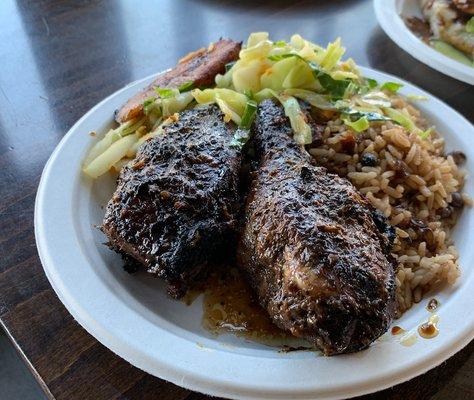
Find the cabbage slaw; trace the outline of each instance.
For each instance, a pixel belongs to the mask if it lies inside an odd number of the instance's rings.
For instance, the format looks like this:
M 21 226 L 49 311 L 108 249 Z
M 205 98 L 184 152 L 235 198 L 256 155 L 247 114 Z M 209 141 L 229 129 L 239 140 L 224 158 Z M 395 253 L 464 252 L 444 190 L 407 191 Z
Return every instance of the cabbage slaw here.
M 295 33 L 288 42 L 270 40 L 267 32 L 257 32 L 251 34 L 239 54 L 238 60 L 227 66 L 224 74 L 215 76 L 216 87 L 206 89 L 194 88 L 193 82 L 187 82 L 178 88 L 154 88 L 160 97 L 147 99 L 143 104 L 145 116 L 128 121 L 109 131 L 104 138 L 93 146 L 84 162 L 83 172 L 95 179 L 112 168 L 119 170 L 130 159 L 134 157 L 140 145 L 147 140 L 163 133 L 163 127 L 179 118 L 177 113 L 200 104 L 216 103 L 223 113 L 225 122 L 234 122 L 239 128 L 232 142 L 234 146 L 243 146 L 249 136 L 249 131 L 256 113 L 258 103 L 272 97 L 281 103 L 292 127 L 295 141 L 303 146 L 312 142 L 312 133 L 300 106 L 299 100 L 303 100 L 316 109 L 338 113 L 347 127 L 356 132 L 367 130 L 372 123 L 391 120 L 409 130 L 427 139 L 431 132 L 419 129 L 409 115 L 392 107 L 390 94 L 398 91 L 402 85 L 395 82 L 379 83 L 372 79 L 363 77 L 352 59 L 342 60 L 345 50 L 339 38 L 324 48 L 307 40 Z

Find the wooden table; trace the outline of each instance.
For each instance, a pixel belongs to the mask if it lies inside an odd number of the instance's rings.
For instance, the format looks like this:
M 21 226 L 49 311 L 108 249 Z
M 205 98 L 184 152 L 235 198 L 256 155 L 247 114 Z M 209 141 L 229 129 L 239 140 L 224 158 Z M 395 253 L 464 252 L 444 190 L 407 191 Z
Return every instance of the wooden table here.
M 341 35 L 350 55 L 360 64 L 398 75 L 435 94 L 473 121 L 474 117 L 474 90 L 467 85 L 449 78 L 421 64 L 398 48 L 377 25 L 370 1 L 353 0 L 339 1 L 225 1 L 209 0 L 181 1 L 175 0 L 150 2 L 82 0 L 73 2 L 40 0 L 22 1 L 5 0 L 0 3 L 0 306 L 0 321 L 49 397 L 59 399 L 202 399 L 206 396 L 191 392 L 151 376 L 133 367 L 101 345 L 76 323 L 59 301 L 46 279 L 37 255 L 33 231 L 33 215 L 35 195 L 42 168 L 55 146 L 75 121 L 100 100 L 132 81 L 172 66 L 179 57 L 222 36 L 245 40 L 250 31 L 269 30 L 275 38 L 287 38 L 295 32 L 322 44 Z M 421 377 L 364 399 L 474 399 L 474 358 L 472 344 L 438 368 Z

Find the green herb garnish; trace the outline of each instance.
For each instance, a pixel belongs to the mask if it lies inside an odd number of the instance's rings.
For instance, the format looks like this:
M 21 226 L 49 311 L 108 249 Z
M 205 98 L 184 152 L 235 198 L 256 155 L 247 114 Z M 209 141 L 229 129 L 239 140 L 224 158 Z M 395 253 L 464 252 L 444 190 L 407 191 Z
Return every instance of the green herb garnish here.
M 284 47 L 288 44 L 284 41 L 282 40 L 280 40 L 275 42 L 272 44 L 276 47 Z
M 381 86 L 381 90 L 388 90 L 394 93 L 397 93 L 400 88 L 403 87 L 403 84 L 398 83 L 394 82 L 386 82 Z
M 377 87 L 378 86 L 378 82 L 374 79 L 370 78 L 366 78 L 367 83 L 367 87 L 368 85 L 369 89 L 373 89 Z
M 343 119 L 344 124 L 350 127 L 355 131 L 359 133 L 368 129 L 370 125 L 368 120 L 367 117 L 363 116 L 356 121 L 352 121 L 348 118 Z
M 178 87 L 179 92 L 182 93 L 189 91 L 193 89 L 194 89 L 194 82 L 192 81 L 187 81 Z
M 163 99 L 164 99 L 176 96 L 175 95 L 175 91 L 174 90 L 169 88 L 165 88 L 155 87 L 154 89 L 157 94 Z
M 288 53 L 286 54 L 281 54 L 268 56 L 268 59 L 272 61 L 280 61 L 291 57 L 295 57 L 300 59 L 303 61 L 307 62 L 305 59 L 297 54 Z
M 347 88 L 351 82 L 350 80 L 335 80 L 328 74 L 321 71 L 318 72 L 314 71 L 315 76 L 319 81 L 322 87 L 330 94 L 333 99 L 339 99 L 343 98 Z
M 254 100 L 249 99 L 246 104 L 244 112 L 241 120 L 240 127 L 241 128 L 246 130 L 250 129 L 251 126 L 255 117 L 257 109 L 257 102 Z
M 251 100 L 255 100 L 255 95 L 252 90 L 248 89 L 246 89 L 245 91 L 244 89 L 244 94 Z

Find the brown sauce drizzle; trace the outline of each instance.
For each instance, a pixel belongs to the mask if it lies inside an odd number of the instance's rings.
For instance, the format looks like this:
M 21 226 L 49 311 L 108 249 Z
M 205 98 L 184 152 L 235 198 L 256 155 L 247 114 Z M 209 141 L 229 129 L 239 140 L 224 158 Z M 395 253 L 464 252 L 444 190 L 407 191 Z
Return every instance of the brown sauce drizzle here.
M 429 312 L 433 312 L 437 309 L 439 305 L 439 301 L 436 299 L 434 298 L 430 300 L 427 305 L 426 308 Z
M 240 272 L 235 267 L 222 268 L 211 275 L 203 285 L 203 326 L 212 333 L 217 334 L 230 332 L 254 341 L 271 345 L 279 345 L 293 336 L 277 327 L 255 299 L 252 290 Z
M 426 322 L 422 324 L 418 327 L 418 331 L 419 335 L 425 339 L 431 339 L 435 337 L 439 334 L 439 331 L 436 325 L 440 318 L 436 315 L 434 315 L 429 318 L 428 322 Z
M 405 330 L 399 326 L 393 326 L 391 330 L 392 335 L 397 335 L 401 334 L 405 332 Z
M 428 322 L 423 324 L 418 327 L 418 332 L 420 336 L 426 339 L 430 339 L 435 337 L 438 335 L 439 331 L 435 325 L 435 324 Z

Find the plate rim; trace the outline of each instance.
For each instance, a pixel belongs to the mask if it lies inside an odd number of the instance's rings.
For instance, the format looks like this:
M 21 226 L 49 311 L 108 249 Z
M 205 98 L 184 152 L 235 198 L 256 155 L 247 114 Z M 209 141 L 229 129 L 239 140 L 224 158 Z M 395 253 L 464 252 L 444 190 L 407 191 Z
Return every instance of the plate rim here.
M 424 43 L 410 31 L 401 18 L 397 11 L 397 1 L 408 1 L 406 0 L 373 0 L 373 4 L 376 17 L 380 26 L 383 30 L 395 44 L 420 62 L 430 67 L 443 74 L 474 86 L 474 67 L 469 67 L 442 54 Z
M 245 399 L 263 399 L 284 398 L 290 395 L 294 398 L 312 398 L 317 394 L 322 399 L 337 399 L 343 397 L 348 398 L 385 389 L 413 378 L 437 366 L 467 345 L 474 337 L 474 318 L 466 329 L 458 334 L 450 343 L 450 347 L 444 346 L 440 351 L 429 354 L 407 369 L 399 373 L 396 378 L 392 376 L 385 376 L 382 382 L 372 382 L 368 380 L 365 384 L 360 382 L 356 389 L 348 386 L 324 391 L 318 391 L 314 388 L 306 388 L 295 393 L 294 387 L 283 392 L 280 388 L 275 391 L 263 391 L 254 385 L 243 388 L 235 385 L 231 382 L 220 382 L 216 385 L 216 380 L 198 373 L 183 379 L 183 372 L 174 367 L 171 362 L 162 362 L 159 367 L 160 371 L 159 375 L 145 361 L 132 352 L 136 350 L 127 343 L 118 343 L 122 339 L 113 336 L 100 326 L 94 326 L 94 321 L 90 316 L 84 315 L 84 310 L 69 297 L 66 288 L 61 287 L 53 274 L 49 252 L 41 221 L 47 179 L 51 171 L 53 163 L 60 153 L 68 138 L 75 134 L 77 127 L 95 111 L 116 96 L 132 86 L 136 87 L 149 81 L 162 72 L 132 82 L 108 96 L 93 107 L 78 120 L 68 131 L 57 145 L 47 162 L 42 173 L 35 201 L 34 220 L 35 239 L 42 266 L 49 281 L 55 292 L 68 311 L 85 330 L 110 350 L 135 366 L 153 375 L 188 389 L 217 396 Z M 373 73 L 382 75 L 388 79 L 397 80 L 438 102 L 455 114 L 464 123 L 472 126 L 468 120 L 454 109 L 436 97 L 419 88 L 415 85 L 388 73 L 360 66 L 365 76 Z M 119 349 L 120 345 L 125 346 L 127 350 L 123 347 Z

